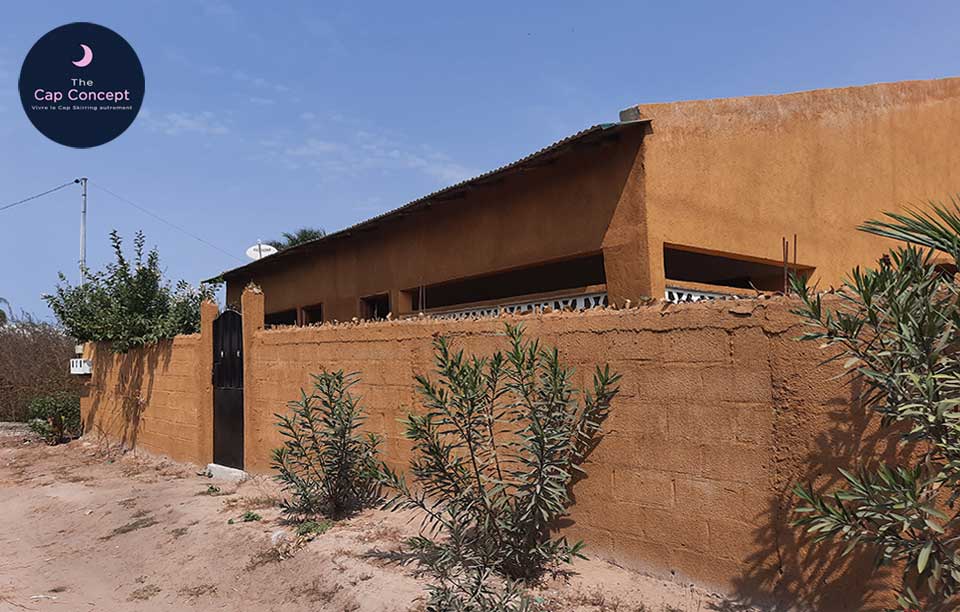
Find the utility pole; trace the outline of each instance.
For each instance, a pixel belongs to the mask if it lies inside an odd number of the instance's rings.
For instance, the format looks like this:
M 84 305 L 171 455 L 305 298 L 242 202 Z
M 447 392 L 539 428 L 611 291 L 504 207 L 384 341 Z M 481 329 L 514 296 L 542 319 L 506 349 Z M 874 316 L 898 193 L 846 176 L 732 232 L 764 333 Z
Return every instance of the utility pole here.
M 79 181 L 81 185 L 82 204 L 81 209 L 80 240 L 80 256 L 81 284 L 85 284 L 86 270 L 86 224 L 87 202 L 87 177 L 81 177 Z

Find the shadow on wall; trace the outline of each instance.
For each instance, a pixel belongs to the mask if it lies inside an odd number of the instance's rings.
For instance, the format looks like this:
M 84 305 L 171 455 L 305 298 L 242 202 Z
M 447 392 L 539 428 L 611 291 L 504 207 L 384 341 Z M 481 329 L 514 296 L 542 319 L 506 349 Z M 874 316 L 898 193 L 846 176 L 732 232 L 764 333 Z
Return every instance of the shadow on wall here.
M 161 340 L 151 345 L 132 349 L 125 354 L 112 353 L 106 344 L 95 345 L 93 361 L 95 365 L 89 385 L 88 397 L 92 396 L 83 424 L 85 434 L 93 432 L 100 438 L 108 438 L 118 441 L 126 449 L 136 448 L 141 428 L 141 417 L 153 398 L 156 375 L 163 376 L 169 365 L 173 349 L 173 340 Z
M 862 387 L 857 380 L 847 380 L 848 398 L 822 398 L 819 406 L 804 405 L 803 393 L 790 388 L 791 380 L 784 380 L 777 405 L 777 490 L 760 511 L 753 536 L 755 552 L 747 559 L 748 570 L 732 584 L 741 605 L 727 605 L 716 609 L 733 611 L 757 605 L 776 612 L 807 608 L 824 612 L 836 610 L 881 611 L 893 604 L 891 569 L 876 567 L 874 551 L 866 547 L 857 548 L 846 557 L 841 555 L 845 544 L 831 539 L 815 545 L 811 535 L 790 524 L 799 501 L 792 492 L 793 485 L 813 483 L 817 490 L 831 490 L 843 482 L 837 468 L 857 467 L 866 458 L 891 462 L 901 458 L 888 430 L 881 430 L 862 401 Z M 827 381 L 837 373 L 823 367 L 807 371 L 808 380 Z M 826 385 L 812 389 L 814 394 L 826 390 Z M 816 364 L 815 355 L 810 355 L 809 364 Z

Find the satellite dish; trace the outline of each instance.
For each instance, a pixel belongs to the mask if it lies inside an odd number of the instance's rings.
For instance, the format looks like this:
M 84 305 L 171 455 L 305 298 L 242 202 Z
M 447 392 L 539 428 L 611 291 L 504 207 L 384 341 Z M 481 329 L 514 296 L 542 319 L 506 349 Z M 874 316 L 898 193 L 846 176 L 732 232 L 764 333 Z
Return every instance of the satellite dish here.
M 246 251 L 246 255 L 253 260 L 258 260 L 278 252 L 277 248 L 268 244 L 263 244 L 258 241 L 258 243 L 250 247 Z

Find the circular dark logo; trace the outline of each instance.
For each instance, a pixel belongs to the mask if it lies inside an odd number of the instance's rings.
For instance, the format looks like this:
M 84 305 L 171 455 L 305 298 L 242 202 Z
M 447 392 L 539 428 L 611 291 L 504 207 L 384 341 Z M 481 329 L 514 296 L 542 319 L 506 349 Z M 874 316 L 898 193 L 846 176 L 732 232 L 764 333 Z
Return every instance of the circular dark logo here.
M 114 31 L 94 23 L 79 22 L 65 25 L 48 32 L 35 43 L 24 60 L 19 79 L 19 89 L 22 105 L 30 121 L 43 134 L 55 142 L 71 147 L 86 148 L 102 145 L 122 134 L 133 122 L 141 107 L 145 89 L 144 73 L 138 57 L 126 40 Z

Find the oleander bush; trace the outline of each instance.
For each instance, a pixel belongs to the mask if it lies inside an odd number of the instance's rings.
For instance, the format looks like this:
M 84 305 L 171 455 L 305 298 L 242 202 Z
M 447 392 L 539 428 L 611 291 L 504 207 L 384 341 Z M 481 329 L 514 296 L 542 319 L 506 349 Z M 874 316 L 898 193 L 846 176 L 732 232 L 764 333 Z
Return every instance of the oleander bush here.
M 556 528 L 572 503 L 572 487 L 583 474 L 582 463 L 600 441 L 602 425 L 617 394 L 619 377 L 607 366 L 595 368 L 592 391 L 576 389 L 572 370 L 561 362 L 556 348 L 543 348 L 538 341 L 525 338 L 522 326 L 506 326 L 510 350 L 485 357 L 464 355 L 463 351 L 453 351 L 445 337 L 435 340 L 436 380 L 422 375 L 415 379 L 426 410 L 405 418 L 405 437 L 413 443 L 414 457 L 410 466 L 413 486 L 404 475 L 383 466 L 383 482 L 392 492 L 384 506 L 392 510 L 418 509 L 425 517 L 421 534 L 405 542 L 403 560 L 417 563 L 420 572 L 431 577 L 428 610 L 506 611 L 531 609 L 532 604 L 523 594 L 521 584 L 539 577 L 543 571 L 582 556 L 583 543 L 556 536 Z
M 960 262 L 960 208 L 933 204 L 928 213 L 917 210 L 866 223 L 861 230 L 907 243 L 887 253 L 874 269 L 855 269 L 838 293 L 838 301 L 828 307 L 817 292 L 798 279 L 793 283 L 804 304 L 796 311 L 810 328 L 803 337 L 829 348 L 866 390 L 862 399 L 896 447 L 898 461 L 886 461 L 879 456 L 863 457 L 863 464 L 841 471 L 843 485 L 832 491 L 816 491 L 810 484 L 794 489 L 801 502 L 795 524 L 806 529 L 817 541 L 836 540 L 843 544 L 843 556 L 857 549 L 873 550 L 879 563 L 892 565 L 900 571 L 898 606 L 905 610 L 945 611 L 957 609 L 960 584 L 960 525 L 957 505 L 960 489 L 960 285 L 944 256 L 955 266 Z
M 363 434 L 359 431 L 365 420 L 364 411 L 350 390 L 358 381 L 357 374 L 346 374 L 340 370 L 313 375 L 313 390 L 309 394 L 301 389 L 301 399 L 289 403 L 290 414 L 276 414 L 279 430 L 286 439 L 283 446 L 273 450 L 273 468 L 278 472 L 276 477 L 291 497 L 281 505 L 286 513 L 301 517 L 323 514 L 333 518 L 340 518 L 356 510 L 375 503 L 379 500 L 378 439 L 374 434 Z

